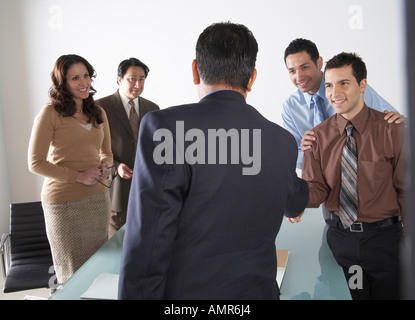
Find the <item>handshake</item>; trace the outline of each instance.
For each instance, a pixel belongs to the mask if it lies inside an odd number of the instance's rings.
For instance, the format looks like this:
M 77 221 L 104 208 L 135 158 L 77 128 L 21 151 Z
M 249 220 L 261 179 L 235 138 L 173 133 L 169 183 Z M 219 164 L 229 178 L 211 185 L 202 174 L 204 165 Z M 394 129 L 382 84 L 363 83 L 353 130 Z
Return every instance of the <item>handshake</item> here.
M 291 223 L 297 223 L 301 221 L 301 218 L 304 213 L 304 210 L 300 215 L 294 218 L 292 218 L 286 217 L 287 220 Z

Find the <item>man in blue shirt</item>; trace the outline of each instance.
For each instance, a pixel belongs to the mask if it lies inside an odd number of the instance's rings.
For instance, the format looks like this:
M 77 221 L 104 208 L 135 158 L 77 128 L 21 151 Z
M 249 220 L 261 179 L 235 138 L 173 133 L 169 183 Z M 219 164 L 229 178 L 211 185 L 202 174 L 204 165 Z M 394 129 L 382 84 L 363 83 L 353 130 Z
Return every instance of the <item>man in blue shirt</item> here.
M 303 151 L 308 150 L 314 137 L 313 129 L 316 125 L 334 115 L 335 111 L 327 100 L 325 93 L 325 85 L 322 72 L 323 60 L 319 53 L 315 44 L 309 40 L 303 39 L 294 39 L 286 49 L 284 58 L 291 80 L 298 90 L 294 93 L 284 102 L 282 114 L 284 128 L 293 134 L 296 140 L 298 148 L 297 168 L 302 169 Z M 405 120 L 387 101 L 377 94 L 375 90 L 368 85 L 364 93 L 364 101 L 369 107 L 385 113 L 385 121 L 399 123 Z

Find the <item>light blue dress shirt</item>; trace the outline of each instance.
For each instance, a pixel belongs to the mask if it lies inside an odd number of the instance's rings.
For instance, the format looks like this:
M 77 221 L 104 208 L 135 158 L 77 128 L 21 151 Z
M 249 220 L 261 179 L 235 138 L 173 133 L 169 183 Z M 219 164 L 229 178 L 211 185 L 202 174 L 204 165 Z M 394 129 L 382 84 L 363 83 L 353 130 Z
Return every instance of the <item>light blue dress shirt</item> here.
M 298 148 L 297 168 L 302 169 L 303 153 L 301 150 L 301 140 L 306 130 L 312 130 L 314 126 L 314 108 L 310 106 L 312 95 L 297 90 L 295 93 L 291 94 L 289 98 L 284 102 L 282 114 L 283 124 L 284 128 L 293 134 L 297 142 Z M 377 93 L 374 89 L 367 85 L 364 94 L 364 100 L 367 106 L 379 111 L 382 112 L 386 110 L 391 111 L 397 111 L 388 102 L 379 95 Z M 327 119 L 336 113 L 328 101 L 325 95 L 325 85 L 324 78 L 316 95 L 317 95 L 321 98 L 319 102 L 325 120 Z

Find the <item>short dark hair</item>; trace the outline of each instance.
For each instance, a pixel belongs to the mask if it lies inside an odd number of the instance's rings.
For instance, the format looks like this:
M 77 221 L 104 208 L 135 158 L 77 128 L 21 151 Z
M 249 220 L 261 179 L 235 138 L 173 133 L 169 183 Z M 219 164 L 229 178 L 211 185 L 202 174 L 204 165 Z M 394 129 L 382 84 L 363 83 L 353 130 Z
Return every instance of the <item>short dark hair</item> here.
M 117 74 L 120 78 L 123 78 L 129 67 L 132 66 L 142 67 L 145 73 L 145 75 L 146 79 L 150 70 L 144 63 L 139 60 L 135 58 L 130 58 L 125 60 L 124 60 L 119 64 Z M 118 80 L 117 83 L 118 85 Z
M 327 61 L 324 72 L 329 69 L 334 69 L 343 67 L 351 65 L 353 70 L 353 74 L 359 84 L 363 79 L 367 79 L 367 71 L 366 66 L 361 57 L 355 53 L 348 53 L 342 52 L 331 59 Z
M 207 85 L 218 84 L 225 84 L 231 87 L 246 90 L 251 76 L 255 66 L 258 49 L 258 45 L 256 40 L 251 31 L 244 25 L 226 22 L 222 23 L 215 23 L 206 28 L 199 36 L 196 46 L 196 58 L 198 71 L 201 78 Z
M 286 59 L 288 55 L 295 54 L 305 51 L 310 55 L 312 61 L 317 65 L 317 61 L 320 56 L 319 52 L 315 43 L 309 40 L 301 38 L 297 38 L 290 43 L 286 49 L 284 55 L 284 62 L 286 62 Z

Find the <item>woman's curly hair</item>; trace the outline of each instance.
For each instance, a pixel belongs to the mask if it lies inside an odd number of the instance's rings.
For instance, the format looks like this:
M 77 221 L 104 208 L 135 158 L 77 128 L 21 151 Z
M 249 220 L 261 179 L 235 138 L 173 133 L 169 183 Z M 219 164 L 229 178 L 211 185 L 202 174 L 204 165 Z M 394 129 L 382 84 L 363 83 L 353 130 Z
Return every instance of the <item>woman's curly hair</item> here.
M 96 74 L 95 70 L 89 62 L 81 56 L 71 54 L 69 55 L 64 55 L 58 58 L 51 74 L 52 85 L 49 91 L 50 102 L 58 113 L 65 117 L 73 116 L 76 112 L 76 105 L 72 95 L 69 91 L 66 84 L 66 78 L 68 70 L 73 64 L 79 63 L 83 63 L 87 69 L 91 79 L 95 78 Z M 88 118 L 88 122 L 97 126 L 103 122 L 102 110 L 96 106 L 93 97 L 96 91 L 91 85 L 90 90 L 89 97 L 83 100 L 83 112 Z

